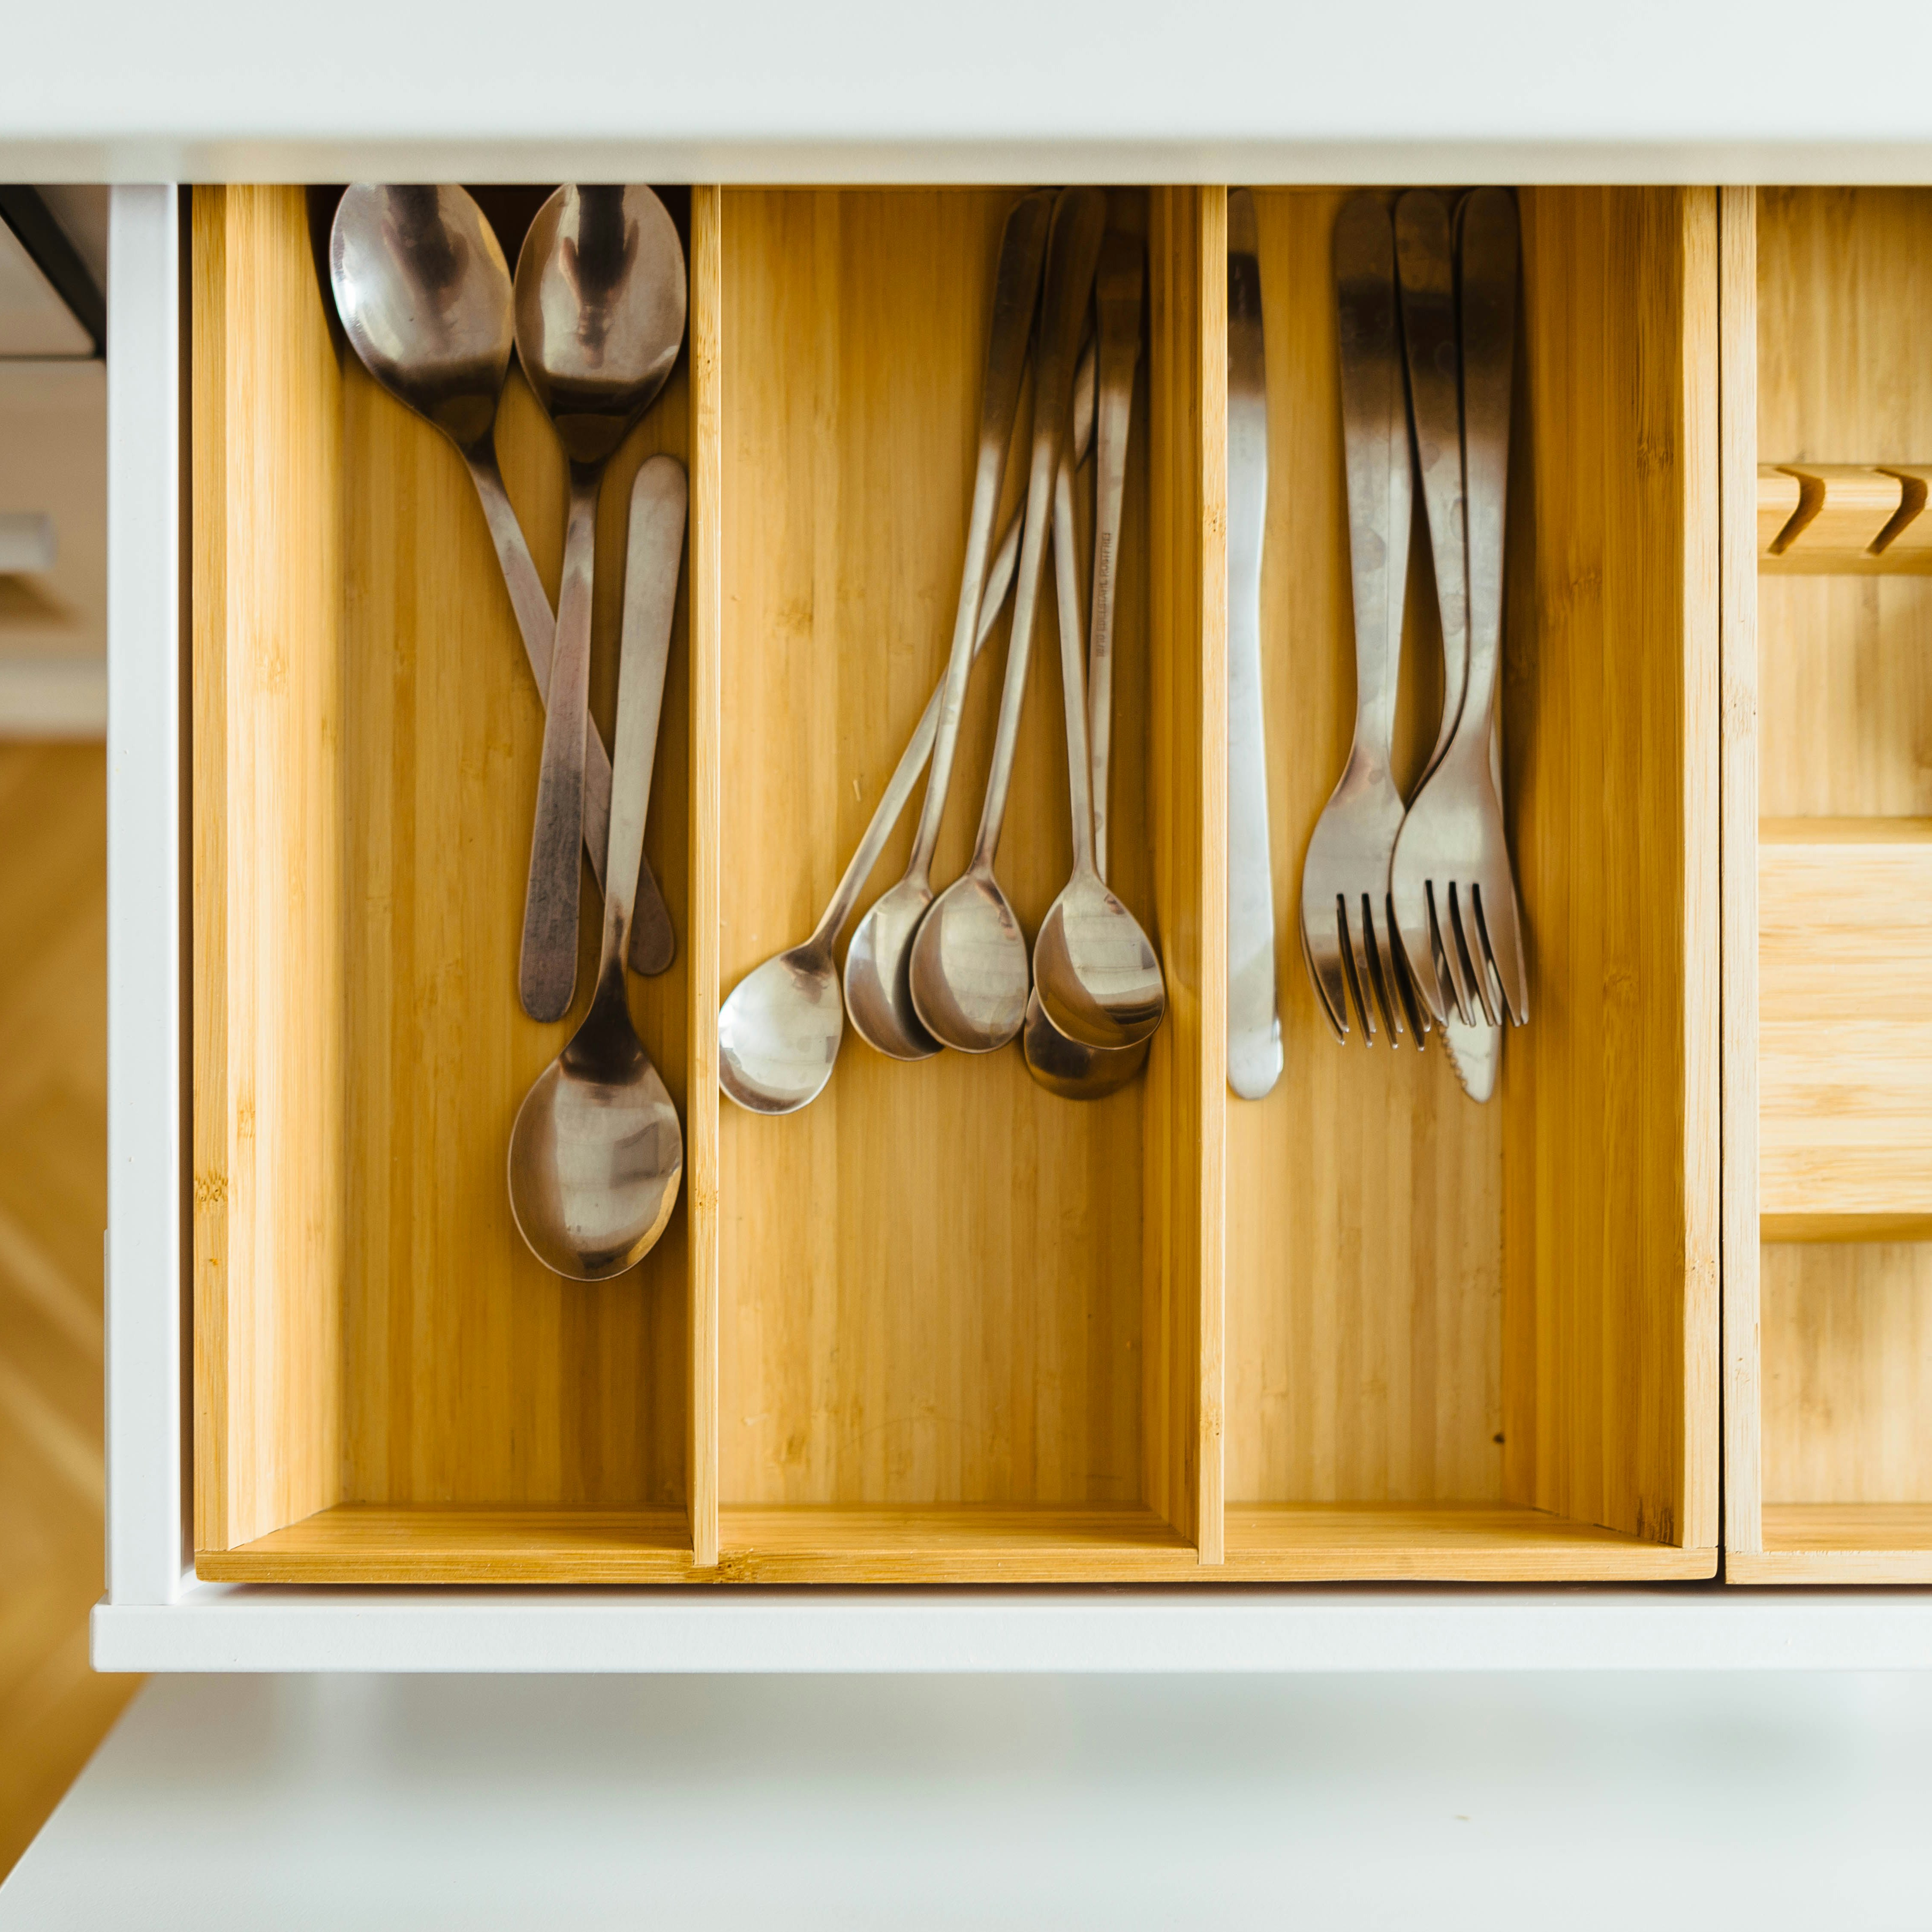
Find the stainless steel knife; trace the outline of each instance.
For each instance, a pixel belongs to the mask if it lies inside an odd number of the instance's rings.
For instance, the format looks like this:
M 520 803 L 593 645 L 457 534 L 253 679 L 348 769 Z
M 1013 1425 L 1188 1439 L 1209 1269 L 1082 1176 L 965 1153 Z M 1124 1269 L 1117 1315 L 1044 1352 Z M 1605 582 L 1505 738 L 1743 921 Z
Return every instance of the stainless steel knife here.
M 1228 201 L 1228 1000 L 1227 1078 L 1232 1091 L 1246 1100 L 1264 1098 L 1279 1079 L 1284 1063 L 1276 975 L 1275 927 L 1262 699 L 1260 599 L 1267 493 L 1267 408 L 1257 224 L 1252 196 L 1235 189 Z

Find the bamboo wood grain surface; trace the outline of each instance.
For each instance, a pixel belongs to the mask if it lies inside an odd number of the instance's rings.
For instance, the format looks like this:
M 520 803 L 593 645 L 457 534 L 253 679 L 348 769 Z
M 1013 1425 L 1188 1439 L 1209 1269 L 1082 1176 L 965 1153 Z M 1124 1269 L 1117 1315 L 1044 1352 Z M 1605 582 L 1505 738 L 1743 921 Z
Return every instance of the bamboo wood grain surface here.
M 1918 571 L 1913 522 L 1876 560 L 1820 552 L 1820 574 L 1784 574 L 1789 556 L 1766 566 L 1758 585 L 1759 844 L 1760 1038 L 1748 1043 L 1727 1033 L 1727 1055 L 1754 1051 L 1762 1090 L 1761 1308 L 1752 1334 L 1736 1300 L 1726 1312 L 1727 1414 L 1758 1419 L 1760 1469 L 1730 1468 L 1730 1578 L 1748 1583 L 1932 1581 L 1924 1514 L 1932 1496 L 1932 1358 L 1928 1355 L 1932 1153 L 1924 1131 L 1929 1056 L 1920 1008 L 1932 783 L 1922 750 L 1932 591 Z M 1858 486 L 1879 509 L 1888 490 L 1907 502 L 1932 445 L 1932 382 L 1917 352 L 1918 320 L 1932 288 L 1932 196 L 1911 189 L 1765 189 L 1756 194 L 1756 340 L 1726 345 L 1727 368 L 1755 356 L 1756 422 L 1738 426 L 1726 460 L 1782 467 L 1848 489 L 1855 464 L 1888 480 Z

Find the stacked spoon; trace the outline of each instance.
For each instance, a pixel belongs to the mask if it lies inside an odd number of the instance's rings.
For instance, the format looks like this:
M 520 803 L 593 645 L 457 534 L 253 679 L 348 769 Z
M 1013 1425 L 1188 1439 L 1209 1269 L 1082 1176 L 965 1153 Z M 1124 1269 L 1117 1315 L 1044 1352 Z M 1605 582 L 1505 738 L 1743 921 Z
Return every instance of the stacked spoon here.
M 1000 244 L 982 403 L 978 457 L 961 590 L 946 672 L 823 919 L 806 942 L 766 962 L 735 987 L 720 1012 L 720 1086 L 754 1112 L 792 1112 L 822 1092 L 840 1047 L 846 1007 L 862 1039 L 892 1058 L 923 1060 L 942 1049 L 993 1052 L 1029 1029 L 1028 1065 L 1053 1091 L 1066 1090 L 1060 1052 L 1130 1057 L 1129 1078 L 1166 1010 L 1160 965 L 1137 921 L 1103 881 L 1107 728 L 1094 729 L 1072 560 L 1072 480 L 1079 410 L 1076 356 L 1106 239 L 1106 197 L 1096 189 L 1024 195 L 1009 214 Z M 995 874 L 1048 542 L 1056 544 L 1074 868 L 1031 949 Z M 994 581 L 1003 566 L 1014 581 L 1015 603 L 998 722 L 973 859 L 961 879 L 935 896 L 930 873 L 950 788 L 968 674 L 1006 586 Z M 1139 330 L 1138 246 L 1118 236 L 1110 243 L 1102 308 L 1102 479 L 1120 467 Z M 862 920 L 846 956 L 842 1004 L 832 968 L 836 939 L 928 754 L 932 767 L 908 869 Z M 1012 535 L 989 568 L 994 524 L 1032 332 L 1034 388 L 1028 484 L 1016 560 L 1007 563 Z M 1119 485 L 1103 484 L 1100 514 L 1113 520 L 1096 544 L 1095 704 L 1110 706 L 1112 588 L 1118 553 Z M 1121 333 L 1131 307 L 1132 349 L 1123 356 Z M 1102 774 L 1097 839 L 1095 772 Z

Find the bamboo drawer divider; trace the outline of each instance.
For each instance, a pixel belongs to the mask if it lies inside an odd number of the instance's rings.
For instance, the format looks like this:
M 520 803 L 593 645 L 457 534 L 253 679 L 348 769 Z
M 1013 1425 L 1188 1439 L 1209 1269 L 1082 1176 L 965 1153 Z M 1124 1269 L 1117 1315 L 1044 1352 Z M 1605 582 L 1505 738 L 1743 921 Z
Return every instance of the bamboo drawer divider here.
M 300 188 L 195 191 L 193 230 L 196 1512 L 197 1570 L 206 1578 L 305 1583 L 1127 1582 L 1387 1578 L 1562 1580 L 1708 1576 L 1717 1565 L 1719 578 L 1717 200 L 1710 190 L 1540 188 L 1522 196 L 1525 242 L 1504 740 L 1533 962 L 1532 1017 L 1478 1109 L 1457 1090 L 1444 1055 L 1344 1052 L 1322 1034 L 1292 944 L 1280 949 L 1288 1073 L 1266 1102 L 1225 1090 L 1226 191 L 1190 187 L 1114 190 L 1112 217 L 1144 236 L 1149 332 L 1130 446 L 1119 585 L 1113 873 L 1160 945 L 1171 992 L 1145 1079 L 1074 1107 L 1028 1079 L 1018 1053 L 889 1064 L 848 1036 L 830 1087 L 812 1107 L 773 1120 L 720 1105 L 719 995 L 809 928 L 874 802 L 943 656 L 970 487 L 982 329 L 1006 189 L 668 190 L 692 271 L 688 352 L 614 464 L 600 515 L 593 708 L 608 728 L 624 503 L 644 457 L 664 449 L 691 474 L 689 539 L 647 839 L 680 944 L 670 974 L 632 984 L 632 1010 L 685 1124 L 687 1171 L 670 1232 L 636 1274 L 600 1288 L 548 1275 L 512 1225 L 502 1181 L 508 1124 L 563 1035 L 524 1020 L 514 958 L 542 716 L 456 452 L 332 342 Z M 1258 190 L 1270 384 L 1265 670 L 1278 922 L 1292 932 L 1300 852 L 1346 747 L 1352 692 L 1333 306 L 1327 256 L 1339 195 Z M 1056 650 L 1050 610 L 1036 641 L 1000 873 L 1030 930 L 1068 862 Z M 547 425 L 513 374 L 498 427 L 506 485 L 554 588 L 564 466 Z M 969 844 L 998 674 L 977 674 L 937 872 L 950 876 Z M 1409 756 L 1433 731 L 1426 590 L 1412 597 Z
M 1917 324 L 1932 287 L 1932 196 L 1922 190 L 1725 190 L 1723 200 L 1725 508 L 1726 1574 L 1735 1582 L 1932 1582 L 1932 1039 L 1922 994 L 1932 961 L 1932 790 L 1922 754 L 1932 548 L 1924 466 L 1888 459 L 1853 466 L 1819 458 L 1932 451 L 1932 380 L 1921 373 Z

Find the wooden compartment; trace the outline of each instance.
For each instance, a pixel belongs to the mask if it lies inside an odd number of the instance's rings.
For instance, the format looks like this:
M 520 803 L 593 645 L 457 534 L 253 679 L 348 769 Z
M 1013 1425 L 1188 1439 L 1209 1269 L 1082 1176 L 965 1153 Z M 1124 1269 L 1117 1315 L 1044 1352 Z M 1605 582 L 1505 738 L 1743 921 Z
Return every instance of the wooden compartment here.
M 1228 1110 L 1227 1564 L 1252 1576 L 1496 1578 L 1708 1576 L 1716 1565 L 1716 487 L 1714 198 L 1706 190 L 1539 189 L 1520 194 L 1524 269 L 1510 484 L 1504 736 L 1510 818 L 1532 964 L 1530 1024 L 1507 1037 L 1500 1094 L 1486 1107 L 1466 1100 L 1444 1054 L 1334 1042 L 1294 945 L 1302 853 L 1347 752 L 1354 716 L 1352 633 L 1329 248 L 1339 194 L 1258 192 L 1271 442 L 1263 632 L 1286 1074 L 1266 1101 Z M 1441 664 L 1427 544 L 1418 505 L 1405 652 L 1406 758 L 1418 768 L 1435 735 Z
M 1911 189 L 1726 190 L 1724 199 L 1726 1158 L 1726 1574 L 1738 1582 L 1932 1582 L 1932 1040 L 1922 992 L 1932 966 L 1932 764 L 1924 754 L 1932 599 L 1924 459 L 1932 455 L 1932 392 L 1917 338 L 1932 275 L 1932 193 Z M 1766 535 L 1791 494 L 1788 478 L 1803 492 L 1775 535 Z
M 190 477 L 193 492 L 196 1564 L 204 1577 L 382 1581 L 668 1577 L 692 1565 L 692 1435 L 704 1410 L 694 1381 L 702 1150 L 688 1148 L 686 1203 L 637 1276 L 599 1287 L 560 1282 L 530 1256 L 511 1220 L 505 1181 L 506 1135 L 521 1096 L 571 1030 L 527 1022 L 516 1005 L 516 965 L 542 714 L 470 478 L 454 446 L 386 394 L 332 340 L 302 189 L 215 187 L 194 193 Z M 682 1111 L 705 1078 L 692 1003 L 708 952 L 694 943 L 692 616 L 706 622 L 702 569 L 691 566 L 681 592 L 646 844 L 681 942 L 670 973 L 631 986 L 638 1026 Z M 692 463 L 692 559 L 703 558 L 712 508 L 694 433 L 716 322 L 715 205 L 697 198 L 690 356 L 611 465 L 600 512 L 594 708 L 608 735 L 628 482 L 645 455 L 664 448 Z M 512 375 L 496 436 L 504 476 L 554 598 L 560 563 L 566 482 L 560 450 L 520 376 Z M 586 916 L 581 992 L 594 972 L 594 919 Z
M 740 1112 L 716 1088 L 717 1003 L 742 973 L 802 938 L 834 884 L 936 675 L 949 637 L 966 506 L 982 338 L 1006 190 L 691 190 L 692 339 L 686 363 L 616 464 L 601 526 L 598 665 L 615 629 L 622 483 L 647 451 L 686 457 L 692 476 L 691 531 L 649 850 L 681 947 L 666 979 L 632 983 L 634 1012 L 680 1106 L 688 1171 L 671 1232 L 638 1276 L 587 1290 L 550 1277 L 524 1254 L 504 1200 L 502 1150 L 510 1118 L 564 1030 L 517 1011 L 514 961 L 541 715 L 456 452 L 332 347 L 300 190 L 196 190 L 193 269 L 196 1564 L 203 1577 L 328 1582 L 1242 1580 L 1327 1577 L 1694 1577 L 1716 1562 L 1716 250 L 1714 200 L 1679 190 L 1538 190 L 1524 196 L 1525 298 L 1505 731 L 1530 939 L 1533 1016 L 1510 1042 L 1498 1102 L 1471 1106 L 1440 1056 L 1344 1051 L 1317 1024 L 1293 938 L 1297 876 L 1309 828 L 1346 748 L 1352 684 L 1328 236 L 1339 197 L 1288 189 L 1259 194 L 1270 377 L 1272 495 L 1266 596 L 1281 988 L 1288 1071 L 1258 1106 L 1224 1088 L 1226 194 L 1217 188 L 1121 190 L 1114 217 L 1142 228 L 1150 316 L 1131 454 L 1120 606 L 1114 869 L 1161 947 L 1172 1007 L 1144 1079 L 1099 1105 L 1053 1100 L 1028 1081 L 1018 1053 L 889 1065 L 850 1035 L 825 1094 L 778 1120 Z M 1067 864 L 1064 768 L 1051 608 L 1036 640 L 1001 875 L 1030 927 Z M 520 380 L 513 376 L 500 445 L 539 565 L 554 582 L 562 536 L 562 465 Z M 962 862 L 984 779 L 998 656 L 980 666 L 938 868 Z M 903 864 L 908 824 L 870 890 Z

